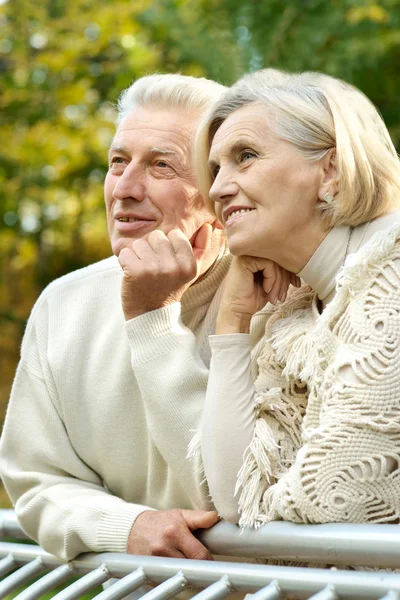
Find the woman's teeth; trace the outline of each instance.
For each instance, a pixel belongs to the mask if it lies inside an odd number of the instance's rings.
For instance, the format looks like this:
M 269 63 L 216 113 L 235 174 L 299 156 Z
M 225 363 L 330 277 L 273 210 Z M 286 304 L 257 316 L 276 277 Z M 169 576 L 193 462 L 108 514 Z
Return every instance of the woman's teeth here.
M 242 209 L 234 211 L 227 216 L 226 222 L 227 222 L 232 218 L 238 215 L 243 213 L 250 212 L 255 209 L 250 208 L 248 209 Z

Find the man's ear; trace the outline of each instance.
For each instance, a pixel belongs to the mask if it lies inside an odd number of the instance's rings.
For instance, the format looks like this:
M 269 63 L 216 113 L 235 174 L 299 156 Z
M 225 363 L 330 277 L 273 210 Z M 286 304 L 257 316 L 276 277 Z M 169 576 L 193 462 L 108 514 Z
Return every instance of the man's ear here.
M 321 168 L 322 166 L 320 185 L 318 195 L 319 200 L 323 201 L 326 194 L 330 194 L 334 198 L 338 192 L 338 176 L 336 164 L 336 149 L 332 147 L 321 161 Z

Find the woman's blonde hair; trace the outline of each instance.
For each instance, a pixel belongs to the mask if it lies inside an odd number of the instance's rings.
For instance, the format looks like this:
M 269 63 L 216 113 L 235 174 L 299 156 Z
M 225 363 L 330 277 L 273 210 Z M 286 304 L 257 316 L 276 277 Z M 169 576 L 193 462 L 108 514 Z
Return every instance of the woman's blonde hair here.
M 280 138 L 293 144 L 306 160 L 316 161 L 324 157 L 329 150 L 335 149 L 338 180 L 338 193 L 330 204 L 320 202 L 324 221 L 330 226 L 344 224 L 355 226 L 388 212 L 400 203 L 400 162 L 386 127 L 376 108 L 363 93 L 350 84 L 323 74 L 310 72 L 291 74 L 273 69 L 264 69 L 245 76 L 224 93 L 206 115 L 199 127 L 195 147 L 195 165 L 200 188 L 206 199 L 213 180 L 207 165 L 208 155 L 214 135 L 223 122 L 238 109 L 253 103 L 261 103 L 267 107 L 268 126 Z

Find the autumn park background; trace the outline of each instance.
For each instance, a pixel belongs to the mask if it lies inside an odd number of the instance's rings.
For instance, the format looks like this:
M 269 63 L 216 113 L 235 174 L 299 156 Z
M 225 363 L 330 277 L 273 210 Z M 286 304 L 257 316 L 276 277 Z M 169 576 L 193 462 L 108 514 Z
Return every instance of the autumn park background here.
M 400 150 L 400 0 L 334 0 L 76 0 L 0 0 L 0 423 L 3 418 L 18 357 L 20 342 L 31 307 L 43 288 L 56 277 L 110 255 L 103 208 L 102 184 L 107 168 L 106 155 L 114 130 L 115 102 L 120 92 L 136 78 L 152 72 L 176 72 L 213 78 L 229 85 L 246 71 L 271 66 L 292 70 L 317 70 L 341 77 L 361 88 L 379 108 L 389 128 L 396 147 Z M 0 505 L 8 502 L 2 493 Z

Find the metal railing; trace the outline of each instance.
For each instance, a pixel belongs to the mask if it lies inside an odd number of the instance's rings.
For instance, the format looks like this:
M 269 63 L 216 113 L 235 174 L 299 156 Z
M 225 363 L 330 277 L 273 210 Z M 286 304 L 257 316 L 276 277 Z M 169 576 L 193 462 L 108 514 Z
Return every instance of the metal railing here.
M 119 600 L 148 583 L 154 587 L 142 597 L 146 600 L 162 600 L 171 598 L 187 588 L 200 600 L 221 600 L 234 592 L 253 593 L 252 600 L 269 600 L 289 598 L 304 598 L 316 600 L 362 599 L 385 600 L 400 600 L 400 573 L 329 569 L 223 562 L 214 562 L 137 556 L 113 553 L 85 554 L 67 563 L 47 553 L 39 546 L 1 541 L 0 546 L 0 599 L 35 580 L 15 597 L 19 600 L 33 600 L 62 584 L 68 585 L 54 597 L 58 600 L 73 600 L 113 578 L 117 581 L 96 596 L 100 600 Z M 296 525 L 289 523 L 278 522 L 268 524 L 259 530 L 240 533 L 239 529 L 226 523 L 219 523 L 211 530 L 202 533 L 200 538 L 214 554 L 282 559 L 331 564 L 347 564 L 380 568 L 395 568 L 400 566 L 400 528 L 395 525 Z M 26 539 L 18 524 L 13 511 L 4 510 L 0 512 L 0 538 Z

